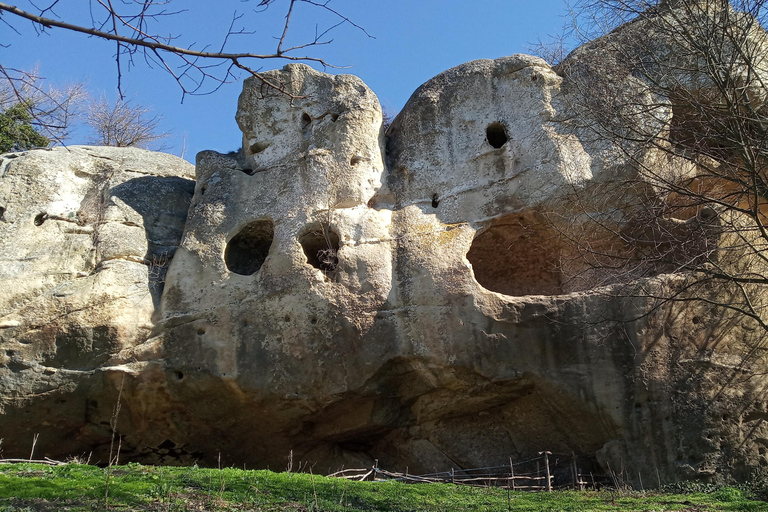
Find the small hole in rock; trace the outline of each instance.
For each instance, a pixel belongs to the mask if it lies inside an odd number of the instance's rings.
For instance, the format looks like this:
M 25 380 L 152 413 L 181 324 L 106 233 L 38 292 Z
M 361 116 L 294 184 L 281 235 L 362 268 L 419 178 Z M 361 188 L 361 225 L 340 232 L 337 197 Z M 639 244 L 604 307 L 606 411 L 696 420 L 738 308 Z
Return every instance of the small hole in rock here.
M 240 169 L 242 172 L 250 176 L 253 176 L 256 172 L 255 170 L 248 168 L 244 168 Z
M 310 322 L 312 325 L 316 325 L 318 320 L 317 319 L 316 317 L 312 317 L 310 321 Z
M 267 258 L 274 236 L 274 223 L 270 220 L 258 220 L 250 223 L 243 227 L 228 243 L 224 254 L 225 264 L 231 272 L 242 275 L 252 275 L 259 270 Z
M 494 122 L 489 124 L 486 130 L 486 138 L 489 144 L 494 148 L 499 149 L 508 141 L 508 136 L 506 132 L 506 128 L 501 122 Z
M 164 449 L 169 450 L 173 449 L 177 446 L 176 445 L 173 441 L 166 439 L 165 441 L 158 445 L 158 449 Z
M 286 322 L 290 322 L 291 319 L 289 315 L 287 315 L 284 317 L 284 321 Z
M 431 205 L 433 208 L 437 208 L 439 205 L 439 197 L 437 193 L 434 193 L 432 197 Z
M 197 330 L 197 334 L 200 336 L 204 335 L 206 331 L 204 331 L 206 330 L 201 328 Z
M 693 317 L 692 319 L 692 323 L 695 325 L 699 324 L 700 322 L 700 321 L 699 317 Z
M 716 219 L 718 216 L 717 212 L 713 209 L 709 207 L 704 207 L 698 214 L 699 219 L 704 222 L 710 222 Z
M 34 222 L 35 226 L 40 226 L 48 219 L 48 215 L 47 212 L 43 212 L 41 213 L 40 213 L 34 218 Z
M 270 143 L 265 141 L 257 141 L 250 146 L 250 150 L 252 154 L 257 154 L 262 152 L 267 149 L 270 145 Z
M 339 117 L 339 114 L 334 113 L 332 114 L 331 115 L 331 120 L 332 122 L 336 122 Z
M 184 375 L 181 371 L 177 371 L 176 373 L 175 371 L 175 376 L 177 380 L 183 380 L 184 376 Z
M 352 165 L 356 165 L 364 160 L 364 159 L 362 156 L 356 155 L 351 158 L 350 163 Z
M 305 129 L 311 124 L 312 120 L 311 116 L 304 112 L 301 118 L 301 129 Z
M 201 195 L 204 195 L 206 193 L 207 189 L 207 185 L 202 185 L 200 189 Z
M 316 226 L 299 237 L 299 241 L 307 258 L 307 262 L 314 267 L 325 272 L 331 272 L 335 270 L 338 265 L 338 255 L 340 240 L 339 234 L 329 228 L 321 226 Z
M 3 217 L 6 210 L 6 208 L 4 207 L 0 207 L 0 220 L 4 220 Z

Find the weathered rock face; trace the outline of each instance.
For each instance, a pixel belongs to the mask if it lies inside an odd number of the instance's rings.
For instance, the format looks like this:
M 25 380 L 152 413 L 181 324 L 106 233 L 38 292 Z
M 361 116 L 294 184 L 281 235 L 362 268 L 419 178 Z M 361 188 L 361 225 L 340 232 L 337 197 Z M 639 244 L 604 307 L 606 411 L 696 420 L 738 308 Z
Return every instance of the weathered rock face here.
M 557 116 L 570 102 L 562 79 L 541 59 L 516 54 L 502 59 L 475 61 L 442 73 L 418 89 L 385 136 L 377 98 L 357 77 L 324 75 L 298 64 L 264 74 L 274 84 L 285 84 L 287 95 L 247 80 L 236 113 L 244 144 L 239 154 L 198 154 L 193 197 L 187 169 L 169 157 L 145 157 L 146 153 L 92 148 L 29 153 L 4 162 L 0 183 L 5 219 L 0 245 L 11 265 L 1 270 L 10 286 L 1 301 L 0 432 L 6 454 L 27 452 L 33 433 L 41 432 L 37 453 L 60 457 L 92 450 L 104 462 L 110 439 L 110 419 L 119 394 L 122 405 L 116 428 L 122 439 L 122 460 L 170 463 L 214 463 L 220 453 L 226 464 L 283 467 L 289 454 L 322 468 L 373 464 L 419 471 L 504 464 L 546 451 L 589 456 L 607 468 L 632 468 L 646 483 L 709 475 L 716 469 L 741 478 L 765 461 L 763 380 L 741 364 L 749 327 L 736 320 L 730 326 L 699 306 L 684 304 L 655 310 L 648 292 L 674 286 L 674 275 L 646 280 L 644 294 L 616 296 L 607 283 L 570 264 L 563 228 L 544 216 L 567 190 L 593 194 L 608 177 L 633 172 L 625 156 Z M 621 205 L 596 196 L 593 204 L 620 210 Z M 694 219 L 674 229 L 696 229 L 703 221 Z M 170 259 L 167 275 L 155 271 Z
M 98 447 L 108 433 L 113 397 L 100 404 L 101 397 L 115 388 L 109 380 L 109 359 L 122 350 L 131 348 L 148 338 L 153 328 L 153 313 L 161 295 L 165 272 L 181 237 L 194 186 L 192 166 L 179 158 L 135 149 L 73 147 L 0 156 L 0 203 L 3 213 L 0 225 L 0 280 L 4 286 L 0 299 L 0 421 L 5 454 L 13 453 L 29 443 L 35 433 L 41 433 L 42 452 L 78 455 Z

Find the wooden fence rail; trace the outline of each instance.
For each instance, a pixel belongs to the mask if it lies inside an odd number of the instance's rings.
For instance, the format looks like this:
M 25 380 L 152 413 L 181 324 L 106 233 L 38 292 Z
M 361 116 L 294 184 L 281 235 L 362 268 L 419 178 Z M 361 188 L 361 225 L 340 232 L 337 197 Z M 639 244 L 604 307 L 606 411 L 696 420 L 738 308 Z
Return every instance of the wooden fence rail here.
M 537 492 L 551 492 L 554 488 L 583 490 L 603 486 L 608 480 L 605 475 L 580 472 L 575 454 L 553 457 L 552 452 L 542 451 L 539 457 L 515 463 L 511 458 L 509 465 L 480 468 L 458 469 L 421 475 L 416 475 L 381 469 L 376 464 L 373 468 L 353 469 L 344 469 L 328 476 L 360 481 L 369 480 L 395 480 L 407 483 L 451 483 L 459 485 L 490 487 L 499 487 L 515 490 Z M 554 471 L 559 473 L 559 483 L 556 487 Z

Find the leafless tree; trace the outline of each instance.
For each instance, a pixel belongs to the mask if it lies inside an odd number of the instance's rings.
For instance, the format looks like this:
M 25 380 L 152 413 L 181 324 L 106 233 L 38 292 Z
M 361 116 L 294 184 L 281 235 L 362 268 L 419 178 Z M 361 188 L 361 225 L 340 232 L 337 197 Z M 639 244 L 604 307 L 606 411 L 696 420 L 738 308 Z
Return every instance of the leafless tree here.
M 32 23 L 36 31 L 66 30 L 110 41 L 115 44 L 115 59 L 118 88 L 122 96 L 121 78 L 126 66 L 144 63 L 151 67 L 156 66 L 170 74 L 181 88 L 183 95 L 209 93 L 226 83 L 237 79 L 237 73 L 241 71 L 257 77 L 264 86 L 288 93 L 285 84 L 272 83 L 258 73 L 259 67 L 269 60 L 310 62 L 333 67 L 322 58 L 308 53 L 314 48 L 333 42 L 329 35 L 334 29 L 345 23 L 365 31 L 331 6 L 330 0 L 244 0 L 244 4 L 250 4 L 255 7 L 245 12 L 233 12 L 230 25 L 212 50 L 213 41 L 201 46 L 191 42 L 191 36 L 169 35 L 162 23 L 184 12 L 183 7 L 176 8 L 171 0 L 138 0 L 115 2 L 111 0 L 89 0 L 89 12 L 78 17 L 59 0 L 48 0 L 42 3 L 31 0 L 24 0 L 19 7 L 0 2 L 0 22 L 13 30 L 26 20 Z M 234 46 L 248 47 L 249 39 L 254 33 L 241 27 L 259 25 L 256 16 L 274 4 L 285 5 L 285 22 L 276 30 L 275 47 L 262 53 L 240 50 Z M 303 5 L 325 15 L 330 21 L 302 42 L 288 43 L 297 39 L 289 32 L 298 5 Z
M 535 42 L 528 44 L 527 49 L 528 52 L 543 59 L 553 66 L 557 65 L 566 57 L 569 52 L 570 47 L 567 32 L 564 31 L 544 38 L 540 37 Z
M 148 149 L 157 142 L 168 136 L 168 132 L 160 132 L 158 126 L 160 118 L 156 116 L 150 116 L 150 109 L 139 105 L 132 105 L 127 101 L 120 99 L 113 103 L 103 96 L 89 105 L 87 121 L 93 132 L 93 137 L 90 141 L 91 144 L 97 145 L 123 147 L 138 147 Z M 152 149 L 162 149 L 157 146 Z
M 635 387 L 627 394 L 637 401 L 632 426 L 657 442 L 628 447 L 622 459 L 653 460 L 655 468 L 638 479 L 660 474 L 659 481 L 686 478 L 747 478 L 765 463 L 765 451 L 760 449 L 767 427 L 759 413 L 765 410 L 768 360 L 768 119 L 768 36 L 765 31 L 766 1 L 752 0 L 580 0 L 573 5 L 577 17 L 572 33 L 587 40 L 553 69 L 562 77 L 561 93 L 552 102 L 558 107 L 558 127 L 576 136 L 591 157 L 590 180 L 574 181 L 569 196 L 547 215 L 560 244 L 562 274 L 570 290 L 591 289 L 591 294 L 605 297 L 605 325 L 623 327 L 605 335 L 631 349 L 633 360 L 627 366 Z M 671 461 L 693 461 L 684 472 Z
M 16 105 L 24 105 L 29 112 L 33 125 L 37 131 L 52 141 L 60 143 L 67 138 L 73 125 L 73 121 L 79 117 L 83 109 L 88 96 L 83 83 L 68 84 L 62 87 L 56 87 L 50 84 L 42 77 L 37 68 L 29 71 L 9 68 L 0 65 L 0 111 L 5 111 Z
M 589 192 L 574 189 L 568 212 L 558 212 L 556 222 L 570 224 L 562 231 L 572 247 L 567 264 L 573 280 L 584 279 L 583 284 L 632 283 L 632 292 L 661 303 L 695 300 L 754 322 L 764 334 L 768 334 L 768 169 L 768 38 L 764 0 L 582 0 L 575 5 L 579 29 L 585 37 L 605 34 L 577 49 L 557 67 L 571 103 L 564 108 L 563 122 L 591 144 L 602 147 L 623 163 L 605 172 Z M 638 292 L 638 280 L 661 274 L 675 274 L 677 286 L 660 290 L 652 285 Z

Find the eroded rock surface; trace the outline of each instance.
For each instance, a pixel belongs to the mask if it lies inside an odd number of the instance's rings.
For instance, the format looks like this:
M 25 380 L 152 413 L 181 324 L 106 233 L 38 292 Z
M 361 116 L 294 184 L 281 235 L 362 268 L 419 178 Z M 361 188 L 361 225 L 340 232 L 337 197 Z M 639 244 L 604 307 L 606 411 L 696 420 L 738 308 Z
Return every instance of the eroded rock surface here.
M 225 464 L 281 468 L 289 456 L 327 468 L 379 465 L 417 472 L 496 465 L 529 458 L 543 450 L 586 457 L 595 467 L 630 468 L 646 483 L 722 474 L 742 478 L 766 461 L 764 382 L 744 360 L 752 330 L 737 318 L 723 318 L 692 302 L 657 309 L 651 299 L 676 285 L 676 276 L 660 274 L 642 281 L 643 293 L 611 293 L 616 283 L 579 265 L 568 242 L 572 220 L 559 198 L 577 190 L 591 207 L 616 211 L 619 219 L 632 219 L 621 201 L 601 192 L 601 185 L 619 176 L 642 178 L 619 150 L 571 121 L 574 89 L 542 59 L 517 54 L 503 59 L 474 61 L 442 73 L 418 89 L 385 135 L 381 130 L 381 109 L 375 96 L 357 77 L 326 75 L 297 64 L 263 74 L 288 94 L 246 80 L 236 116 L 244 137 L 238 154 L 200 153 L 192 199 L 187 167 L 167 157 L 89 147 L 4 157 L 0 185 L 5 221 L 0 239 L 9 291 L 3 296 L 0 436 L 7 454 L 27 449 L 33 433 L 40 431 L 39 452 L 55 457 L 92 451 L 104 462 L 110 437 L 109 420 L 119 393 L 123 407 L 117 423 L 124 461 L 215 464 L 220 453 Z M 706 243 L 717 242 L 713 219 L 702 215 L 671 223 L 665 231 L 702 229 Z M 624 222 L 639 238 L 649 226 Z M 152 270 L 171 260 L 166 276 Z
M 180 241 L 193 189 L 193 166 L 176 157 L 136 149 L 75 147 L 0 155 L 0 205 L 4 211 L 0 227 L 0 281 L 4 285 L 0 297 L 0 434 L 6 455 L 30 445 L 33 434 L 40 433 L 41 452 L 75 456 L 96 449 L 106 441 L 114 398 L 100 403 L 102 395 L 115 389 L 109 381 L 109 359 L 119 352 L 140 345 L 150 337 L 168 265 Z

